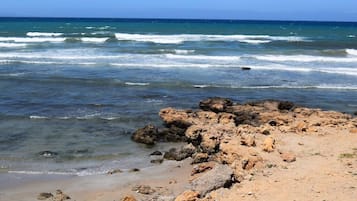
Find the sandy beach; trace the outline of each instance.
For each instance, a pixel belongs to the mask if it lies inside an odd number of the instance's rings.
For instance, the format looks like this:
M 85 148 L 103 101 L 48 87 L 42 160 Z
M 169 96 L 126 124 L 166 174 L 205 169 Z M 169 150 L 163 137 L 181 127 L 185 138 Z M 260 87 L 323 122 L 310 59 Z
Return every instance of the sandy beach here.
M 106 175 L 86 176 L 60 176 L 38 175 L 5 174 L 0 177 L 9 181 L 9 185 L 1 186 L 0 197 L 3 201 L 57 200 L 97 201 L 120 200 L 172 200 L 179 201 L 202 200 L 206 201 L 253 200 L 335 200 L 354 201 L 357 196 L 357 119 L 353 116 L 337 112 L 300 107 L 289 102 L 267 101 L 244 104 L 232 103 L 229 99 L 214 98 L 200 101 L 200 110 L 186 110 L 167 108 L 161 110 L 160 114 L 166 128 L 145 127 L 136 131 L 132 138 L 140 143 L 153 144 L 159 143 L 164 139 L 173 139 L 171 135 L 176 135 L 187 143 L 181 149 L 167 150 L 159 150 L 163 154 L 156 165 L 138 170 L 113 170 Z M 185 130 L 179 132 L 179 128 Z

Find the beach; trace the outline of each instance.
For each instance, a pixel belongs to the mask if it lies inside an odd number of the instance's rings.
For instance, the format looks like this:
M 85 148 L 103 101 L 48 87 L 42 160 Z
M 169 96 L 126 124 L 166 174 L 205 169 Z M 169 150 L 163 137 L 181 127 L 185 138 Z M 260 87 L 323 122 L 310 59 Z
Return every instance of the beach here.
M 0 18 L 0 200 L 36 200 L 40 193 L 50 193 L 55 196 L 57 188 L 74 200 L 120 200 L 132 194 L 138 200 L 160 199 L 174 199 L 186 190 L 193 190 L 191 181 L 197 176 L 190 174 L 197 164 L 191 164 L 195 159 L 194 155 L 180 154 L 180 162 L 175 162 L 178 156 L 170 156 L 175 161 L 149 155 L 158 150 L 164 155 L 174 149 L 192 143 L 196 153 L 208 154 L 210 160 L 205 172 L 231 163 L 210 157 L 222 152 L 217 147 L 212 150 L 202 148 L 196 139 L 187 140 L 187 125 L 201 124 L 199 119 L 171 128 L 162 112 L 166 107 L 168 113 L 178 110 L 209 111 L 212 118 L 223 113 L 229 113 L 223 118 L 250 118 L 248 123 L 243 121 L 234 122 L 234 127 L 227 128 L 227 133 L 235 133 L 238 128 L 247 129 L 243 132 L 254 134 L 255 146 L 248 146 L 261 154 L 263 167 L 241 181 L 235 177 L 229 188 L 218 188 L 207 193 L 199 193 L 199 199 L 228 200 L 237 196 L 243 200 L 294 200 L 288 196 L 295 195 L 297 200 L 331 200 L 333 189 L 339 189 L 335 197 L 341 200 L 351 200 L 355 194 L 355 150 L 354 120 L 357 110 L 357 53 L 356 22 L 336 22 L 205 20 L 58 18 Z M 305 114 L 290 108 L 285 110 L 255 106 L 246 114 L 247 104 L 264 100 L 275 100 L 291 102 L 298 108 L 318 108 L 327 119 L 319 130 Z M 223 97 L 240 107 L 236 112 L 202 107 L 199 102 L 211 97 Z M 267 133 L 256 129 L 267 125 L 277 145 L 270 155 L 261 148 Z M 295 153 L 296 161 L 290 163 L 282 162 L 279 151 L 287 149 Z M 260 115 L 262 109 L 272 112 L 275 123 L 264 120 L 252 120 Z M 136 185 L 147 185 L 155 190 L 154 194 L 137 193 Z M 289 117 L 287 122 L 279 122 L 277 115 L 297 115 L 296 119 Z M 292 188 L 286 195 L 273 191 L 285 186 Z M 131 137 L 142 128 L 144 133 L 148 130 L 153 133 L 147 135 Z M 295 131 L 299 118 L 303 119 L 300 131 Z M 343 125 L 331 123 L 334 118 L 343 120 Z M 324 192 L 326 182 L 333 185 Z M 296 183 L 304 183 L 310 188 L 303 188 Z M 336 111 L 336 116 L 324 111 Z M 317 195 L 321 196 L 308 198 L 310 194 Z M 157 131 L 165 138 L 156 136 Z M 348 157 L 340 158 L 346 152 Z M 323 171 L 313 172 L 321 167 Z M 272 188 L 266 186 L 270 181 Z
M 326 111 L 295 106 L 291 103 L 284 102 L 270 101 L 225 106 L 227 99 L 215 99 L 200 102 L 200 110 L 187 110 L 167 108 L 161 110 L 160 115 L 168 129 L 172 130 L 174 126 L 186 127 L 184 134 L 187 138 L 181 148 L 162 150 L 164 160 L 155 166 L 141 169 L 128 171 L 114 170 L 102 175 L 79 177 L 39 175 L 30 177 L 28 181 L 21 184 L 15 184 L 16 188 L 9 186 L 2 191 L 1 195 L 3 200 L 127 200 L 223 200 L 296 200 L 354 200 L 357 193 L 356 187 L 357 143 L 357 118 L 352 116 L 332 111 Z M 142 137 L 132 138 L 141 143 L 152 144 L 147 139 L 153 136 L 152 128 L 145 127 L 133 133 Z M 162 132 L 156 134 L 155 144 L 167 137 Z M 11 175 L 10 180 L 15 178 L 24 180 L 27 176 Z M 59 196 L 54 193 L 56 188 L 67 194 Z M 52 193 L 48 199 L 39 197 L 44 193 Z M 179 132 L 171 132 L 170 135 L 183 135 Z M 249 117 L 258 113 L 258 117 L 254 118 Z M 232 115 L 239 118 L 231 118 Z

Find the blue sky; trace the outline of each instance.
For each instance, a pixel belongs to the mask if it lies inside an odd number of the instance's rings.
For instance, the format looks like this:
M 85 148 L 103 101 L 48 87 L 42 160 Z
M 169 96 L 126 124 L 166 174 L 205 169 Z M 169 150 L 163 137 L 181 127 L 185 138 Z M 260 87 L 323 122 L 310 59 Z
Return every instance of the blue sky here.
M 335 21 L 357 21 L 357 0 L 245 0 L 243 1 L 233 0 L 135 0 L 34 0 L 1 0 L 0 12 L 0 16 L 24 17 L 97 17 L 142 18 L 188 18 L 211 19 L 254 19 L 277 20 L 312 20 Z

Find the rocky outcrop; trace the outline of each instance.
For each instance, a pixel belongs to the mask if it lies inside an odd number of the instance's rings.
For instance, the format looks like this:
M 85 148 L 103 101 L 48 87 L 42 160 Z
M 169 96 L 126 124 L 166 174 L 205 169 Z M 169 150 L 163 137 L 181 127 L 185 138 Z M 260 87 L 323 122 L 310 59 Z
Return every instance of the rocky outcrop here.
M 233 182 L 240 182 L 267 166 L 273 167 L 272 162 L 267 159 L 266 155 L 271 155 L 275 161 L 281 161 L 286 165 L 296 160 L 296 155 L 291 152 L 283 152 L 279 151 L 280 142 L 276 135 L 288 134 L 307 135 L 326 135 L 335 131 L 353 134 L 357 132 L 357 118 L 343 113 L 300 107 L 289 101 L 276 101 L 272 100 L 252 102 L 244 104 L 239 104 L 224 98 L 210 98 L 199 103 L 200 110 L 186 110 L 170 108 L 163 108 L 159 114 L 164 123 L 165 128 L 158 129 L 150 125 L 137 131 L 133 138 L 142 143 L 153 144 L 159 141 L 177 141 L 186 142 L 187 146 L 176 149 L 171 149 L 165 152 L 164 159 L 169 160 L 182 160 L 192 156 L 192 164 L 196 164 L 192 172 L 193 179 L 191 190 L 198 192 L 201 199 L 209 192 L 218 188 L 227 187 Z M 212 162 L 218 165 L 211 166 Z

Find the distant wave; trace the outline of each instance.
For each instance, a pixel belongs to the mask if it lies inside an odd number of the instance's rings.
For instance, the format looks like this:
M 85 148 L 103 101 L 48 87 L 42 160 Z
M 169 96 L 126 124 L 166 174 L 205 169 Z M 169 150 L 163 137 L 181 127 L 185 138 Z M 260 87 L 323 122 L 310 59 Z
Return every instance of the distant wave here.
M 326 57 L 320 56 L 300 55 L 260 55 L 258 56 L 251 56 L 259 60 L 262 60 L 276 62 L 276 61 L 281 62 L 291 61 L 296 62 L 357 62 L 357 58 L 339 57 Z
M 196 51 L 194 50 L 182 50 L 176 49 L 173 51 L 177 54 L 188 54 L 193 53 Z
M 8 42 L 25 43 L 32 43 L 49 42 L 63 42 L 67 39 L 66 38 L 60 37 L 56 38 L 50 37 L 0 37 L 0 41 L 3 42 Z
M 55 33 L 39 32 L 29 32 L 25 35 L 32 37 L 55 37 L 63 35 L 63 33 Z
M 131 82 L 125 82 L 126 85 L 133 86 L 146 86 L 150 84 L 151 83 L 145 83 Z
M 357 86 L 349 86 L 331 85 L 309 85 L 299 86 L 283 85 L 279 85 L 271 86 L 273 85 L 259 86 L 243 86 L 225 85 L 191 85 L 195 88 L 224 88 L 243 89 L 326 89 L 345 90 L 357 90 Z
M 28 118 L 33 119 L 48 119 L 48 117 L 43 116 L 39 116 L 33 115 Z
M 167 58 L 176 59 L 195 60 L 210 60 L 227 61 L 237 61 L 241 59 L 241 56 L 217 56 L 199 55 L 179 55 L 169 54 L 165 54 L 166 59 Z
M 346 49 L 346 52 L 350 55 L 357 56 L 357 49 Z
M 15 48 L 26 47 L 27 45 L 28 44 L 22 43 L 8 43 L 0 42 L 0 48 Z
M 268 43 L 274 41 L 287 41 L 291 42 L 296 41 L 307 41 L 307 39 L 303 37 L 289 36 L 281 36 L 259 35 L 213 35 L 191 34 L 165 35 L 147 34 L 138 34 L 120 33 L 116 33 L 115 36 L 117 40 L 126 41 L 150 42 L 154 43 L 169 44 L 177 44 L 182 43 L 186 41 L 236 41 L 244 43 L 258 44 L 263 43 Z
M 82 37 L 81 40 L 82 42 L 97 43 L 102 43 L 106 42 L 109 38 L 103 38 L 87 37 Z
M 105 59 L 111 59 L 128 58 L 128 55 L 89 55 L 91 54 L 85 55 L 80 55 L 82 54 L 76 55 L 69 55 L 69 53 L 63 54 L 62 55 L 55 52 L 48 52 L 42 53 L 44 52 L 40 52 L 38 53 L 0 53 L 0 58 L 15 59 L 21 58 L 30 59 L 50 59 L 71 60 L 83 60 L 88 59 L 86 60 Z M 42 62 L 46 62 L 48 61 L 44 61 Z

